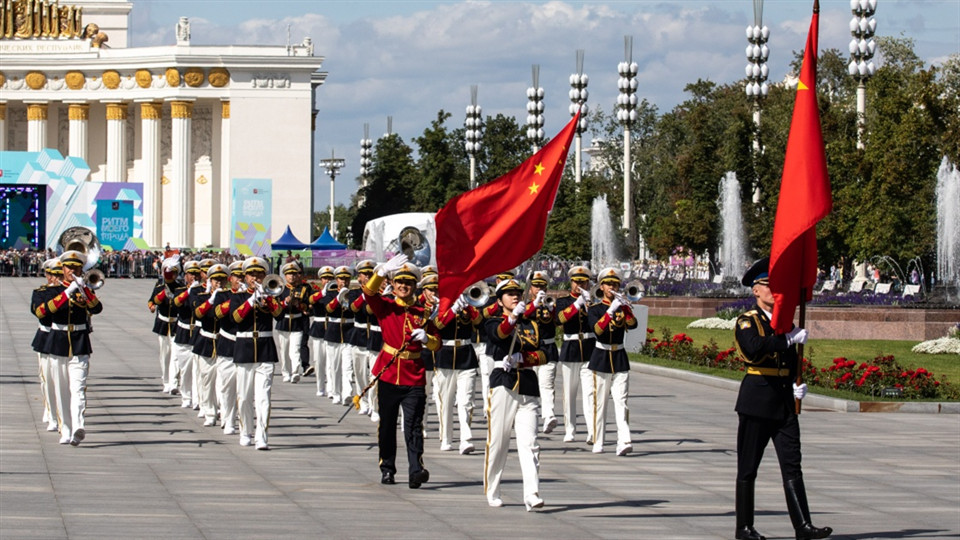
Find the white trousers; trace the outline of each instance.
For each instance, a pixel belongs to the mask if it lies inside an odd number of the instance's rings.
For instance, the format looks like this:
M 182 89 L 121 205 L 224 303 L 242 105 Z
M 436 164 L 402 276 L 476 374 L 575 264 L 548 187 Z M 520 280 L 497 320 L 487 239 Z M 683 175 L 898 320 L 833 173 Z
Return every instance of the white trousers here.
M 198 400 L 202 414 L 207 420 L 216 418 L 218 410 L 217 401 L 217 359 L 198 355 L 196 360 L 198 365 Z
M 327 392 L 327 366 L 324 342 L 323 338 L 309 337 L 309 344 L 311 360 L 314 366 L 316 381 L 316 387 L 318 394 Z
M 588 368 L 589 363 L 583 362 L 580 371 L 582 398 L 585 422 L 587 429 L 587 442 L 592 443 L 596 441 L 595 432 L 597 413 L 596 401 L 595 400 L 596 387 L 594 379 L 594 372 Z
M 349 401 L 348 397 L 360 393 L 358 388 L 355 393 L 356 384 L 354 374 L 355 361 L 359 348 L 353 345 L 344 343 L 341 347 L 341 390 L 342 388 L 341 397 L 344 401 Z
M 537 441 L 539 398 L 520 394 L 503 386 L 498 386 L 490 390 L 490 408 L 488 412 L 488 433 L 486 449 L 484 477 L 484 492 L 489 500 L 500 498 L 500 485 L 510 443 L 511 429 L 515 432 L 517 449 L 523 481 L 523 497 L 539 493 L 539 448 Z
M 39 373 L 41 388 L 41 396 L 43 401 L 44 411 L 44 420 L 48 426 L 57 426 L 59 422 L 57 414 L 57 401 L 56 384 L 54 380 L 56 376 L 55 365 L 53 359 L 50 355 L 38 353 L 39 369 Z
M 277 350 L 279 358 L 280 369 L 282 377 L 287 379 L 294 375 L 299 375 L 301 370 L 301 347 L 303 336 L 302 332 L 277 331 Z
M 165 392 L 177 387 L 176 378 L 177 373 L 176 362 L 172 346 L 173 341 L 171 336 L 160 334 L 162 335 L 158 335 L 159 351 L 159 357 L 161 373 L 161 379 Z
M 238 410 L 237 401 L 237 370 L 232 357 L 218 357 L 217 362 L 217 386 L 218 400 L 221 416 L 221 424 L 225 430 L 235 430 L 236 426 Z
M 181 399 L 184 404 L 192 404 L 196 399 L 193 393 L 194 384 L 193 377 L 193 359 L 194 355 L 191 345 L 184 345 L 173 343 L 172 345 L 176 361 L 177 369 L 180 375 L 179 384 L 178 388 L 181 395 Z
M 559 369 L 562 379 L 562 404 L 564 420 L 565 438 L 569 439 L 575 436 L 576 431 L 577 403 L 577 395 L 581 385 L 581 372 L 584 367 L 584 362 L 571 362 L 559 361 Z
M 53 370 L 56 375 L 53 379 L 56 395 L 56 413 L 60 420 L 60 432 L 61 438 L 71 437 L 79 429 L 85 429 L 84 417 L 86 401 L 86 384 L 89 368 L 89 355 L 82 355 L 70 357 L 52 356 L 49 357 L 53 363 Z
M 594 379 L 596 387 L 596 415 L 594 419 L 595 431 L 595 444 L 602 445 L 604 441 L 608 394 L 612 397 L 615 411 L 617 430 L 617 445 L 631 444 L 631 434 L 629 424 L 629 410 L 627 404 L 627 398 L 629 390 L 629 371 L 624 372 L 610 373 L 594 372 Z
M 551 362 L 536 367 L 535 370 L 537 374 L 541 401 L 541 417 L 545 420 L 555 418 L 555 381 L 558 362 Z
M 268 444 L 268 430 L 271 407 L 271 396 L 272 382 L 275 368 L 274 363 L 265 362 L 263 363 L 253 363 L 235 364 L 236 368 L 238 403 L 241 435 L 253 436 L 256 444 Z
M 354 349 L 353 354 L 353 373 L 354 379 L 353 394 L 358 395 L 369 383 L 372 377 L 370 364 L 371 358 L 370 352 L 365 348 L 350 346 Z M 373 393 L 368 391 L 366 395 L 362 398 L 360 406 L 361 410 L 367 411 L 372 410 L 373 405 L 372 402 Z
M 327 384 L 327 394 L 330 396 L 337 396 L 342 398 L 342 384 L 341 375 L 342 371 L 341 358 L 341 352 L 344 344 L 325 341 L 324 346 L 325 348 Z
M 477 373 L 477 369 L 456 370 L 452 369 L 437 368 L 434 380 L 436 390 L 438 414 L 439 420 L 441 445 L 451 445 L 453 436 L 453 409 L 457 408 L 461 442 L 470 441 L 472 437 L 471 425 L 474 406 L 473 395 Z
M 485 353 L 486 343 L 475 343 L 474 346 L 479 362 L 479 374 L 481 381 L 481 390 L 484 401 L 484 411 L 486 412 L 489 408 L 489 377 L 493 369 L 494 359 Z

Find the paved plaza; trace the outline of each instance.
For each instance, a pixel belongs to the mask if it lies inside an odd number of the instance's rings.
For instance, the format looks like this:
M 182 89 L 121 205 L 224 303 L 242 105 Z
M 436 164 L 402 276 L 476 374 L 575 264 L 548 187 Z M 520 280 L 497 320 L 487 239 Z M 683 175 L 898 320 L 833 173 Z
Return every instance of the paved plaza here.
M 216 539 L 257 538 L 590 538 L 673 539 L 732 538 L 736 432 L 735 390 L 633 371 L 629 403 L 635 453 L 622 458 L 613 454 L 615 427 L 610 413 L 607 454 L 592 454 L 581 432 L 577 443 L 562 443 L 562 429 L 540 438 L 541 495 L 547 503 L 540 512 L 525 513 L 517 454 L 511 452 L 504 475 L 503 508 L 489 508 L 482 492 L 483 440 L 473 456 L 439 451 L 436 412 L 430 404 L 424 461 L 432 479 L 420 489 L 380 485 L 374 423 L 352 411 L 338 424 L 343 408 L 316 396 L 312 376 L 294 385 L 274 379 L 269 452 L 239 446 L 237 436 L 224 436 L 219 428 L 203 428 L 194 411 L 179 408 L 180 400 L 161 393 L 156 341 L 145 304 L 153 283 L 147 280 L 109 280 L 100 292 L 105 312 L 95 318 L 87 407 L 87 439 L 78 447 L 58 444 L 57 434 L 44 431 L 35 353 L 29 347 L 37 322 L 28 309 L 31 290 L 42 282 L 39 278 L 0 279 L 0 538 L 193 538 Z M 815 525 L 832 526 L 838 539 L 960 537 L 960 414 L 844 413 L 809 407 L 801 416 L 806 484 Z M 757 488 L 757 529 L 769 538 L 793 538 L 772 445 L 761 468 Z M 398 480 L 405 480 L 406 464 L 401 442 Z M 486 426 L 479 415 L 474 430 L 482 436 Z

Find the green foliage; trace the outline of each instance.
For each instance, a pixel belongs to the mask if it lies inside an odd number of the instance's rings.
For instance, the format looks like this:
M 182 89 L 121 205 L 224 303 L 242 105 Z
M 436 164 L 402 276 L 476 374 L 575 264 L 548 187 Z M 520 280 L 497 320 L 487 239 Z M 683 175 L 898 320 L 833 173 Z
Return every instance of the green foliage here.
M 352 223 L 352 236 L 355 247 L 361 242 L 366 221 L 394 213 L 411 211 L 415 204 L 415 190 L 417 186 L 416 169 L 411 148 L 405 144 L 399 135 L 391 134 L 376 141 L 374 147 L 372 171 L 368 176 L 368 184 L 357 191 L 365 203 L 358 208 Z

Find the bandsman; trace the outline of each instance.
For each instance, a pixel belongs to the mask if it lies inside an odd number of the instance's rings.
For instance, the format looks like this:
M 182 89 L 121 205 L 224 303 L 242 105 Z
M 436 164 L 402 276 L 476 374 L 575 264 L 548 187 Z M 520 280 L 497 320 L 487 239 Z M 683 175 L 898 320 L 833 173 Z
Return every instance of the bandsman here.
M 556 329 L 555 302 L 548 297 L 546 288 L 549 280 L 547 273 L 542 271 L 534 271 L 531 275 L 529 287 L 532 300 L 523 317 L 537 321 L 540 332 L 540 341 L 541 347 L 546 357 L 547 363 L 535 368 L 537 375 L 540 392 L 540 398 L 543 422 L 542 431 L 546 434 L 551 433 L 557 425 L 557 418 L 555 414 L 555 381 L 559 355 L 558 349 L 556 345 Z
M 353 372 L 353 362 L 352 351 L 347 351 L 347 338 L 352 330 L 353 320 L 353 313 L 349 305 L 350 283 L 353 277 L 353 269 L 347 266 L 340 266 L 335 269 L 336 290 L 329 290 L 323 300 L 327 316 L 326 327 L 324 338 L 326 343 L 326 356 L 328 371 L 328 380 L 331 386 L 331 400 L 336 403 L 346 404 L 351 402 L 351 396 Z
M 228 275 L 227 266 L 220 264 L 214 264 L 206 272 L 207 280 L 204 291 L 197 295 L 194 309 L 196 318 L 200 326 L 193 350 L 198 359 L 198 387 L 200 410 L 205 419 L 204 427 L 216 426 L 218 411 L 217 383 L 217 372 L 218 352 L 216 348 L 222 319 L 217 317 L 216 307 L 226 299 L 226 283 Z M 221 292 L 224 298 L 219 298 Z
M 437 329 L 434 325 L 435 310 L 438 306 L 438 275 L 433 267 L 427 266 L 423 268 L 431 269 L 431 274 L 421 277 L 417 286 L 420 291 L 418 298 L 418 304 L 422 306 L 428 318 L 424 329 L 430 334 L 437 334 Z M 424 431 L 423 435 L 426 440 L 428 436 L 428 429 L 429 403 L 433 401 L 435 410 L 439 410 L 438 397 L 438 391 L 435 382 L 437 352 L 425 347 L 421 352 L 425 370 L 426 382 L 425 390 L 428 397 L 427 404 L 425 408 L 423 421 Z
M 214 309 L 214 313 L 219 321 L 219 326 L 216 344 L 217 360 L 217 384 L 218 404 L 220 411 L 221 424 L 225 435 L 232 435 L 237 433 L 238 412 L 237 373 L 234 361 L 236 334 L 236 323 L 233 318 L 230 308 L 234 299 L 239 296 L 246 300 L 243 266 L 243 261 L 235 261 L 228 266 L 229 290 L 217 294 L 217 304 Z
M 416 489 L 429 480 L 429 471 L 423 467 L 423 417 L 426 401 L 425 385 L 426 379 L 421 354 L 421 348 L 440 349 L 440 340 L 425 331 L 428 315 L 422 306 L 416 303 L 415 288 L 421 276 L 418 267 L 407 262 L 407 257 L 401 253 L 379 266 L 362 290 L 365 300 L 378 320 L 382 330 L 383 344 L 374 364 L 372 373 L 379 378 L 377 394 L 379 412 L 381 419 L 378 426 L 379 463 L 382 484 L 394 484 L 396 471 L 396 428 L 399 410 L 403 409 L 404 437 L 407 450 L 409 488 Z M 382 297 L 379 288 L 388 275 L 392 277 L 394 299 Z
M 523 317 L 526 307 L 522 300 L 523 288 L 515 279 L 502 280 L 495 290 L 501 314 L 485 320 L 484 327 L 492 353 L 497 360 L 490 376 L 489 420 L 484 473 L 484 492 L 491 507 L 503 506 L 500 490 L 501 479 L 510 445 L 511 431 L 515 432 L 517 449 L 523 480 L 523 501 L 528 512 L 543 506 L 544 502 L 539 493 L 539 447 L 537 443 L 539 396 L 539 386 L 536 373 L 532 368 L 542 365 L 547 361 L 540 347 L 539 324 Z
M 31 301 L 31 312 L 38 317 L 38 327 L 32 343 L 32 347 L 38 356 L 41 396 L 44 408 L 43 417 L 47 431 L 54 432 L 59 431 L 59 422 L 57 418 L 55 382 L 54 378 L 56 374 L 48 348 L 49 344 L 48 339 L 52 321 L 52 314 L 42 308 L 49 299 L 50 292 L 58 285 L 63 274 L 61 265 L 57 258 L 45 260 L 42 266 L 45 277 L 45 283 L 33 291 Z
M 612 396 L 617 424 L 617 456 L 623 456 L 632 451 L 632 445 L 627 400 L 629 393 L 629 374 L 630 364 L 624 345 L 625 332 L 637 328 L 638 323 L 628 302 L 619 291 L 622 280 L 619 270 L 607 267 L 597 275 L 604 298 L 589 308 L 589 321 L 596 336 L 596 344 L 587 367 L 593 372 L 593 391 L 595 402 L 592 413 L 594 440 L 593 453 L 601 453 L 603 449 L 608 394 Z
M 93 290 L 86 285 L 81 274 L 87 257 L 79 251 L 68 250 L 59 257 L 64 277 L 60 284 L 50 288 L 47 302 L 40 307 L 37 316 L 41 319 L 50 314 L 51 326 L 46 347 L 50 352 L 55 373 L 56 409 L 60 422 L 60 444 L 79 445 L 85 438 L 85 427 L 86 383 L 92 346 L 90 338 L 91 328 L 91 316 L 102 312 L 103 307 Z
M 197 396 L 194 392 L 194 360 L 193 345 L 195 334 L 195 314 L 191 306 L 190 297 L 191 291 L 200 286 L 200 278 L 201 272 L 199 262 L 195 261 L 187 261 L 184 265 L 184 272 L 185 282 L 174 291 L 173 303 L 177 311 L 177 326 L 173 342 L 173 347 L 179 375 L 179 384 L 178 389 L 181 396 L 181 407 L 199 409 L 199 401 Z
M 563 383 L 564 442 L 574 442 L 576 432 L 577 400 L 578 390 L 582 390 L 583 409 L 587 427 L 587 443 L 592 445 L 594 441 L 592 425 L 588 415 L 592 413 L 593 393 L 592 374 L 586 366 L 591 357 L 596 343 L 595 336 L 589 322 L 587 312 L 591 302 L 591 296 L 587 286 L 593 278 L 591 270 L 585 266 L 575 266 L 568 271 L 570 282 L 570 294 L 560 297 L 556 304 L 557 321 L 562 325 L 563 341 L 559 355 L 559 365 Z
M 495 359 L 492 355 L 492 346 L 489 344 L 488 337 L 482 326 L 478 330 L 478 340 L 482 345 L 476 349 L 478 354 L 479 372 L 481 383 L 481 389 L 484 402 L 484 411 L 485 417 L 489 406 L 489 389 L 490 373 L 492 372 Z M 481 314 L 485 320 L 492 317 L 499 318 L 502 309 L 495 296 L 491 296 L 486 305 L 480 309 Z M 495 275 L 495 281 L 496 285 L 515 278 L 515 270 L 508 270 Z
M 262 283 L 269 269 L 269 263 L 261 257 L 251 257 L 244 260 L 243 267 L 246 292 L 234 295 L 230 307 L 231 316 L 237 325 L 234 355 L 234 362 L 237 372 L 237 388 L 240 423 L 240 446 L 255 444 L 257 450 L 269 450 L 268 439 L 268 429 L 270 416 L 272 380 L 278 356 L 273 336 L 273 320 L 283 309 L 275 298 L 263 292 Z
M 161 267 L 161 278 L 154 288 L 148 301 L 148 309 L 155 314 L 153 333 L 158 336 L 161 374 L 161 381 L 163 385 L 163 392 L 168 394 L 179 393 L 177 380 L 178 376 L 177 363 L 173 342 L 177 330 L 178 310 L 174 302 L 174 298 L 177 290 L 183 287 L 183 282 L 179 281 L 180 265 L 178 257 L 163 260 Z
M 316 396 L 325 397 L 330 392 L 324 338 L 325 334 L 327 314 L 325 305 L 322 301 L 326 295 L 327 289 L 334 280 L 334 268 L 330 266 L 322 266 L 317 273 L 321 283 L 320 289 L 312 293 L 308 302 L 310 306 L 310 322 L 309 331 L 310 355 L 316 379 Z
M 364 297 L 361 292 L 362 288 L 373 274 L 375 267 L 374 260 L 363 260 L 357 263 L 355 269 L 360 289 L 350 291 L 348 298 L 354 321 L 352 331 L 348 340 L 353 360 L 353 395 L 359 395 L 369 382 L 372 358 L 368 348 L 371 330 L 371 322 L 377 322 L 368 311 Z M 369 392 L 361 398 L 359 414 L 371 414 L 374 409 L 372 405 L 373 394 Z
M 310 287 L 302 282 L 302 267 L 298 261 L 291 261 L 283 265 L 280 270 L 286 282 L 283 290 L 277 298 L 283 308 L 276 321 L 276 330 L 278 334 L 278 350 L 280 357 L 280 368 L 283 382 L 297 383 L 301 377 L 301 348 L 309 306 Z

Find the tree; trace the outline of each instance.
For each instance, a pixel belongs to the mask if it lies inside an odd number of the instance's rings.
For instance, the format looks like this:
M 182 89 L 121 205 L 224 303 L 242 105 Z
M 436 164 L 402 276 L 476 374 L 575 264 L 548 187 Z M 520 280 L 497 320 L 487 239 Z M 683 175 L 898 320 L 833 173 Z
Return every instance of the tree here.
M 361 240 L 366 221 L 391 214 L 411 211 L 415 206 L 416 174 L 416 166 L 412 156 L 412 151 L 397 134 L 391 134 L 380 139 L 375 143 L 371 170 L 368 176 L 368 185 L 357 191 L 364 201 L 363 206 L 357 208 L 352 224 L 352 236 L 355 247 Z
M 417 174 L 417 185 L 413 211 L 436 212 L 452 197 L 467 190 L 469 181 L 469 172 L 465 163 L 466 157 L 463 147 L 463 131 L 449 132 L 444 125 L 451 114 L 441 110 L 429 128 L 424 131 L 423 135 L 414 139 L 419 151 L 419 159 L 416 166 Z

